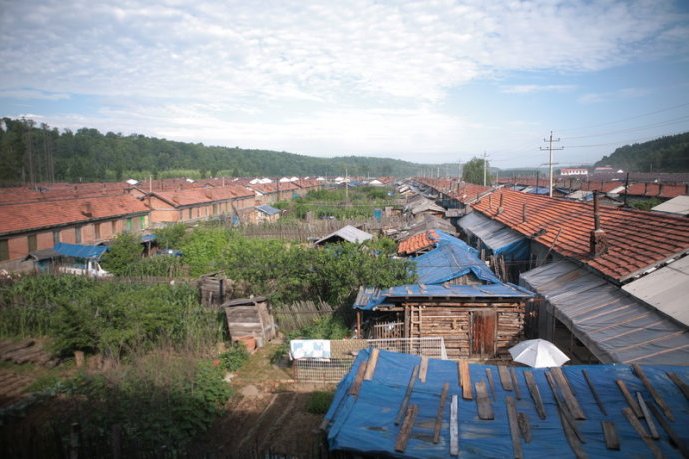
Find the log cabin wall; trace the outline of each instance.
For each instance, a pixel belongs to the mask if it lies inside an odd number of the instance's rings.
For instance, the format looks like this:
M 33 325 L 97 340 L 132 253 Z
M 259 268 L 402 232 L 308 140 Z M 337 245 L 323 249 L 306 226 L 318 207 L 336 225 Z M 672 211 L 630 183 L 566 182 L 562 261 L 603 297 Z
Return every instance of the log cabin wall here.
M 410 302 L 401 304 L 399 310 L 404 319 L 404 337 L 431 337 L 440 336 L 444 338 L 447 354 L 450 359 L 468 358 L 485 359 L 509 357 L 508 348 L 524 339 L 525 302 L 453 302 L 445 300 L 441 301 Z

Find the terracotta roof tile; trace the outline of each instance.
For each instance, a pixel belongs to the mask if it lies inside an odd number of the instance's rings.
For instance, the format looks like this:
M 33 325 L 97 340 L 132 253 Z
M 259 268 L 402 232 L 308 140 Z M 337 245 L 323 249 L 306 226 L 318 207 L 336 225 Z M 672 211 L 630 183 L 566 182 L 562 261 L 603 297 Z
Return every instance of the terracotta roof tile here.
M 601 227 L 607 234 L 609 249 L 607 253 L 594 258 L 590 256 L 589 236 L 594 226 L 592 204 L 568 201 L 506 190 L 501 190 L 475 204 L 475 209 L 548 247 L 552 246 L 554 252 L 576 259 L 617 281 L 623 281 L 627 278 L 679 254 L 689 251 L 689 219 L 668 215 L 603 206 L 599 206 Z M 498 214 L 501 196 L 504 210 Z M 523 221 L 524 205 L 526 205 L 526 221 Z
M 119 195 L 80 199 L 61 200 L 46 202 L 37 202 L 25 204 L 12 204 L 0 206 L 0 234 L 6 234 L 57 226 L 73 223 L 86 222 L 93 220 L 119 217 L 134 214 L 148 213 L 149 209 L 140 201 L 129 195 Z
M 416 253 L 424 249 L 433 247 L 439 239 L 438 234 L 433 230 L 429 230 L 424 232 L 414 235 L 405 239 L 398 244 L 398 254 L 403 255 L 408 255 Z
M 244 197 L 249 197 L 255 194 L 246 188 L 238 185 L 227 185 L 223 187 L 199 188 L 176 191 L 158 192 L 154 192 L 153 195 L 173 204 L 175 207 L 180 206 L 186 206 L 198 204 L 211 203 L 215 201 L 222 201 Z

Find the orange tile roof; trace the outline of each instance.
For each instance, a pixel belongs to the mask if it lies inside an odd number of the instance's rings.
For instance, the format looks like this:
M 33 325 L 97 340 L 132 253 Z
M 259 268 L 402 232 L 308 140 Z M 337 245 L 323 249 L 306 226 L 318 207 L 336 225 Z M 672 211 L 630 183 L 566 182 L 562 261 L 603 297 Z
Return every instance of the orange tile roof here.
M 616 281 L 623 281 L 670 258 L 689 251 L 689 219 L 674 216 L 642 211 L 600 206 L 600 217 L 601 227 L 607 234 L 609 249 L 607 253 L 594 258 L 590 256 L 589 238 L 594 225 L 592 204 L 569 201 L 505 190 L 501 190 L 482 199 L 472 207 L 482 213 L 529 237 L 564 256 L 576 259 Z M 526 205 L 526 222 L 522 221 L 524 205 Z M 499 204 L 502 195 L 502 212 L 498 213 Z
M 83 223 L 94 220 L 105 219 L 150 212 L 144 203 L 129 195 L 119 195 L 80 199 L 60 200 L 45 202 L 37 202 L 25 204 L 11 204 L 0 206 L 0 234 L 9 234 L 75 223 Z
M 409 237 L 399 243 L 397 252 L 401 255 L 408 255 L 413 254 L 427 248 L 433 247 L 435 243 L 439 240 L 438 234 L 433 230 L 429 230 Z
M 254 193 L 246 188 L 238 185 L 227 185 L 223 187 L 199 188 L 175 191 L 155 192 L 152 194 L 166 201 L 176 207 L 183 206 L 188 206 L 198 204 L 211 203 L 215 201 L 222 201 L 244 197 L 249 197 L 254 196 Z

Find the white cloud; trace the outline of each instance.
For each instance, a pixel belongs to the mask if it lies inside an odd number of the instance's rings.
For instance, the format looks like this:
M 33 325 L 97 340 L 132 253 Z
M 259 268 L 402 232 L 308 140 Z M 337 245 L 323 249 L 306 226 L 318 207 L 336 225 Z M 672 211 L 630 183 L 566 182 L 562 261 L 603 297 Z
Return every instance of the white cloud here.
M 514 72 L 528 73 L 545 71 L 562 76 L 606 69 L 644 58 L 672 55 L 686 57 L 689 46 L 687 20 L 670 0 L 624 0 L 596 2 L 586 0 L 472 1 L 377 2 L 373 0 L 289 2 L 207 1 L 190 2 L 174 0 L 105 2 L 81 0 L 0 1 L 0 98 L 66 100 L 84 96 L 100 106 L 100 113 L 87 113 L 66 104 L 64 115 L 52 115 L 56 126 L 84 125 L 188 140 L 268 147 L 308 153 L 339 152 L 367 153 L 380 152 L 402 153 L 406 151 L 453 152 L 467 145 L 469 120 L 444 112 L 448 94 L 455 88 L 480 79 L 495 79 L 504 93 L 570 92 L 580 87 L 573 84 L 512 84 L 504 78 Z M 580 97 L 583 104 L 621 95 L 591 93 Z
M 578 98 L 578 102 L 582 104 L 591 104 L 611 101 L 634 98 L 641 97 L 649 94 L 649 90 L 641 88 L 624 88 L 614 91 L 598 93 L 588 93 L 584 94 Z
M 569 92 L 575 90 L 577 86 L 575 85 L 545 85 L 524 84 L 520 85 L 513 85 L 500 87 L 503 93 L 516 94 L 530 94 L 542 92 Z

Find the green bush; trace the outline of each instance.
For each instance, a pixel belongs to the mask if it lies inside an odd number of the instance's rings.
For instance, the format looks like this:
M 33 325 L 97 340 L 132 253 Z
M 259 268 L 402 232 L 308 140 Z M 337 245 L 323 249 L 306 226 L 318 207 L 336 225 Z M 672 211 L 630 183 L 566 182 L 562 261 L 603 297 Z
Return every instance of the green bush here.
M 320 415 L 324 415 L 328 410 L 332 402 L 334 396 L 333 392 L 316 391 L 316 392 L 311 393 L 306 408 L 309 413 Z
M 80 422 L 84 441 L 109 441 L 109 436 L 102 437 L 102 432 L 109 432 L 114 424 L 120 425 L 124 434 L 123 452 L 140 457 L 142 452 L 153 452 L 164 445 L 173 458 L 182 453 L 191 440 L 207 429 L 218 414 L 231 394 L 231 389 L 223 379 L 224 371 L 206 360 L 198 362 L 190 358 L 166 354 L 154 353 L 136 360 L 132 364 L 109 373 L 95 375 L 82 372 L 64 385 L 62 391 L 76 405 L 74 409 L 63 414 L 61 425 L 68 426 L 73 422 Z
M 30 275 L 0 289 L 0 333 L 5 336 L 33 336 L 46 335 L 52 337 L 54 349 L 58 354 L 69 355 L 78 350 L 97 352 L 120 358 L 134 350 L 146 350 L 163 343 L 178 349 L 205 349 L 222 337 L 222 323 L 216 314 L 198 303 L 196 289 L 185 285 L 143 285 L 100 281 L 73 276 Z
M 108 252 L 103 257 L 101 263 L 103 269 L 117 275 L 128 275 L 132 266 L 141 259 L 143 248 L 136 236 L 129 232 L 125 232 L 117 236 L 113 241 Z
M 220 355 L 220 359 L 224 368 L 228 371 L 234 372 L 240 369 L 249 359 L 249 353 L 244 345 L 240 343 L 234 343 L 228 351 Z

